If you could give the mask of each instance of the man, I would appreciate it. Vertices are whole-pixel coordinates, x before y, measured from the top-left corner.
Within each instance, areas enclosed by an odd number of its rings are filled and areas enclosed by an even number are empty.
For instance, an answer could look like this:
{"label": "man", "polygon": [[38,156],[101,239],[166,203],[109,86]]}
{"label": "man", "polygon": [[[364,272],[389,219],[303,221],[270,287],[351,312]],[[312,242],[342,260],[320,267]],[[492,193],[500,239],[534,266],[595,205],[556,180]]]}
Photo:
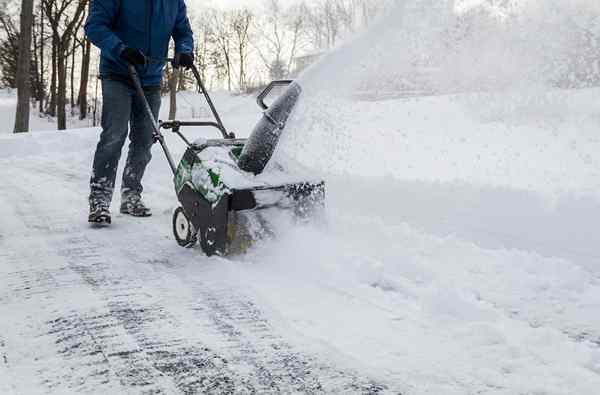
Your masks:
{"label": "man", "polygon": [[92,0],[85,28],[88,39],[101,49],[100,74],[103,95],[102,132],[95,153],[91,178],[89,202],[90,206],[89,222],[97,224],[111,224],[110,208],[121,151],[129,132],[130,143],[122,180],[120,213],[142,217],[151,216],[151,210],[144,205],[141,196],[143,190],[141,182],[145,169],[151,158],[151,148],[153,144],[153,131],[151,122],[128,74],[128,64],[134,65],[138,71],[147,100],[155,117],[158,117],[161,99],[160,94],[160,84],[170,39],[175,41],[175,54],[174,67],[190,68],[193,64],[193,37],[184,0]]}

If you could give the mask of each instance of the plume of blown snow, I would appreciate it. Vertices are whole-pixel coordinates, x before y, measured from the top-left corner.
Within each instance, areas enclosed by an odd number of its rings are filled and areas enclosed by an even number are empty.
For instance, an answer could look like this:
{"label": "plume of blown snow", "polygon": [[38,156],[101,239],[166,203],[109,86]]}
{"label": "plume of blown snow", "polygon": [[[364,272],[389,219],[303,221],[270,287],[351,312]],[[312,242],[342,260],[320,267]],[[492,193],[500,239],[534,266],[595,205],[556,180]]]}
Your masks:
{"label": "plume of blown snow", "polygon": [[302,74],[298,80],[305,91],[289,121],[275,155],[283,153],[328,173],[393,176],[397,178],[447,182],[457,181],[506,187],[549,191],[578,190],[600,195],[597,173],[600,164],[590,152],[596,146],[599,106],[590,101],[593,92],[563,90],[600,85],[600,7],[593,1],[564,2],[560,0],[528,1],[471,1],[468,5],[446,0],[399,0],[367,31],[329,54]]}
{"label": "plume of blown snow", "polygon": [[380,21],[362,36],[332,53],[302,76],[302,84],[309,89],[325,90],[337,95],[362,93],[423,92],[440,93],[502,89],[529,86],[541,86],[580,87],[592,84],[600,79],[598,64],[600,49],[600,6],[597,1],[583,0],[572,1],[552,0],[509,1],[487,0],[472,2],[470,7],[461,6],[461,2],[446,0],[398,0]]}

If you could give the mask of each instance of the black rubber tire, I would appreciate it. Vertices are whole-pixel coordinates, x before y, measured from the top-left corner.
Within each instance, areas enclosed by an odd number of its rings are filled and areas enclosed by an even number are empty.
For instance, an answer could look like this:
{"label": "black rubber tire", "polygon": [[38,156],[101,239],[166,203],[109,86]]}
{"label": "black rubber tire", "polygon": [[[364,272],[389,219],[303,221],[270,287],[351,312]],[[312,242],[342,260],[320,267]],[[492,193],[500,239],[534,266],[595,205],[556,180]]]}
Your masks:
{"label": "black rubber tire", "polygon": [[172,221],[173,227],[173,233],[175,238],[177,242],[180,246],[189,248],[196,244],[197,240],[196,236],[196,232],[192,224],[188,219],[182,207],[178,207],[174,212]]}

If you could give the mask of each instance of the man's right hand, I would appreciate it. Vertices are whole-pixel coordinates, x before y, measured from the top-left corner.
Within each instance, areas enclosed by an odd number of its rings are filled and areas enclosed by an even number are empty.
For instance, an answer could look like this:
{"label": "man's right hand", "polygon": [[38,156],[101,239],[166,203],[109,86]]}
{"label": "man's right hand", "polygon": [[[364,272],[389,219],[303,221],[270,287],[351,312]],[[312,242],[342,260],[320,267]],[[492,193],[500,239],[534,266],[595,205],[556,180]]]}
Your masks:
{"label": "man's right hand", "polygon": [[121,58],[130,64],[135,66],[138,65],[144,66],[146,63],[146,58],[144,54],[140,50],[133,48],[129,47],[125,47],[122,51],[120,55]]}

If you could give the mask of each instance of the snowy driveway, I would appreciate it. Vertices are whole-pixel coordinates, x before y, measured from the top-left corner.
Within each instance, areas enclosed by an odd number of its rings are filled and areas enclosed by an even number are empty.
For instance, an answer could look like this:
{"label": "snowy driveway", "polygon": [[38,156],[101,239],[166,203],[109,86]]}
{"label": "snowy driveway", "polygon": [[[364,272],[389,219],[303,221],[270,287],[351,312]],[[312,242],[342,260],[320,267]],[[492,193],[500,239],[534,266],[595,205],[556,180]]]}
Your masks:
{"label": "snowy driveway", "polygon": [[[199,251],[180,249],[170,237],[170,207],[175,203],[166,173],[159,180],[167,185],[153,185],[155,218],[147,220],[117,217],[112,229],[90,229],[86,222],[86,185],[90,152],[97,135],[92,131],[40,134],[32,145],[30,136],[6,140],[2,162],[0,196],[0,318],[0,394],[69,393],[292,393],[379,393],[389,387],[318,346],[308,346],[291,331],[286,331],[273,325],[240,282],[220,272],[233,264],[221,259],[205,259]],[[14,157],[15,149],[20,149],[20,157]]]}

